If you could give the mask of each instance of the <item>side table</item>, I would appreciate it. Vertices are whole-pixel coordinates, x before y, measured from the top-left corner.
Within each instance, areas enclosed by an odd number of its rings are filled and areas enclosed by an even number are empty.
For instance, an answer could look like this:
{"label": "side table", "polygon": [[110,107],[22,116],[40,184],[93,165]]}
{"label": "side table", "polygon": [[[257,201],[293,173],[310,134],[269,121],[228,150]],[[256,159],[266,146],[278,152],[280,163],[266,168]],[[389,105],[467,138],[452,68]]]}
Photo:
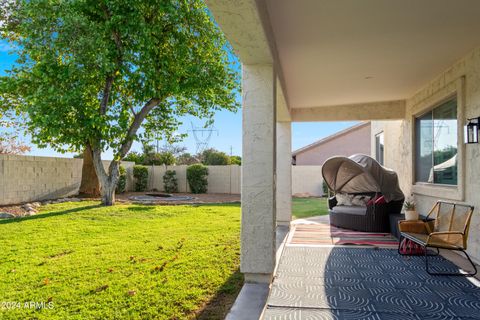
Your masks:
{"label": "side table", "polygon": [[397,238],[398,240],[400,237],[400,232],[398,229],[398,222],[402,220],[405,220],[405,215],[403,214],[390,214],[389,217],[389,222],[390,230],[391,234]]}
{"label": "side table", "polygon": [[398,231],[400,232],[399,241],[398,253],[401,255],[422,255],[426,254],[426,249],[419,244],[415,242],[407,236],[403,237],[403,233],[408,234],[422,234],[427,235],[431,233],[433,229],[434,220],[399,220],[398,223]]}
{"label": "side table", "polygon": [[[390,214],[389,217],[390,233],[398,239],[400,239],[400,231],[409,232],[422,233],[426,233],[426,230],[419,225],[424,225],[426,217],[420,215],[418,220],[413,221],[409,221],[405,220],[405,215],[400,213],[401,214]],[[403,226],[407,228],[405,224],[412,225],[412,228],[419,228],[413,230],[418,230],[421,232],[417,232],[412,230],[403,229],[405,230],[399,230],[399,221],[406,221],[402,222]],[[434,219],[428,219],[428,225],[430,226],[430,230],[433,230]]]}

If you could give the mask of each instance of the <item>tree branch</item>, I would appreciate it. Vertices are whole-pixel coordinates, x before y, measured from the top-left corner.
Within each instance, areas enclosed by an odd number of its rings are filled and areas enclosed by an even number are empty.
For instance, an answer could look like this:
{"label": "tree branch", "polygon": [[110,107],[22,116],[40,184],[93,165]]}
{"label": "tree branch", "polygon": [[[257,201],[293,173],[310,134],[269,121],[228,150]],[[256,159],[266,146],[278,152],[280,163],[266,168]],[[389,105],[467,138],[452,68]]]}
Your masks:
{"label": "tree branch", "polygon": [[98,178],[103,182],[107,180],[108,176],[102,162],[101,157],[101,150],[99,146],[90,144],[91,143],[87,142],[87,147],[91,147],[90,148],[92,152],[92,161]]}
{"label": "tree branch", "polygon": [[112,75],[107,77],[105,85],[103,92],[103,95],[102,100],[100,106],[100,115],[105,115],[107,110],[109,98],[110,98],[111,90],[114,80],[114,76]]}
{"label": "tree branch", "polygon": [[130,109],[134,117],[138,114],[136,113],[134,108],[132,107],[134,106],[130,106]]}
{"label": "tree branch", "polygon": [[117,153],[115,159],[123,159],[127,153],[130,149],[133,142],[134,136],[135,136],[143,121],[151,110],[155,107],[161,102],[161,98],[152,98],[144,105],[140,111],[136,114],[132,123],[123,142],[121,147]]}
{"label": "tree branch", "polygon": [[121,37],[118,31],[116,30],[114,30],[113,33],[113,38],[116,46],[119,53],[119,59],[121,63],[121,58],[123,50],[123,45],[121,39]]}
{"label": "tree branch", "polygon": [[[105,86],[103,91],[103,95],[100,107],[100,115],[105,115],[107,111],[109,98],[110,98],[111,91],[116,74],[120,69],[123,62],[123,46],[120,34],[117,30],[112,30],[112,36],[117,50],[116,67],[108,77],[107,75]],[[104,12],[107,19],[111,19],[111,14],[107,6],[103,4],[102,7]]]}

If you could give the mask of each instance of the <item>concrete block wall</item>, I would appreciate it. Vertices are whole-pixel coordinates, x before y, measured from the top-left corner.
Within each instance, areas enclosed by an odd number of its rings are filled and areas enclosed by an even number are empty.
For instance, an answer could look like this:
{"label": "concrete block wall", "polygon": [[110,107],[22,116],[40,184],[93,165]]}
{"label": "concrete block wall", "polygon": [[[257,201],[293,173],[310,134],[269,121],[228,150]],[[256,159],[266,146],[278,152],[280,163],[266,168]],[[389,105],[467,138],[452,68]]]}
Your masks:
{"label": "concrete block wall", "polygon": [[[79,159],[29,156],[7,155],[0,155],[0,205],[14,204],[72,196],[77,194],[80,186],[83,160]],[[241,194],[241,173],[242,167],[237,165],[228,166],[208,166],[209,171],[208,182],[208,193],[214,193]],[[292,166],[292,194],[307,194],[313,196],[322,196],[322,188],[321,166]],[[149,166],[149,177],[148,190],[164,191],[163,182],[163,176],[166,170],[176,170],[179,192],[190,192],[186,176],[187,165],[178,166]],[[133,162],[121,162],[127,170],[127,191],[134,191]],[[109,161],[103,161],[105,167],[109,166]]]}
{"label": "concrete block wall", "polygon": [[[125,167],[127,173],[126,190],[126,191],[130,191],[134,190],[133,168],[136,164],[133,162],[121,161],[121,166]],[[108,160],[103,160],[103,165],[106,171],[108,172],[108,166],[110,165],[110,161]]]}
{"label": "concrete block wall", "polygon": [[223,193],[240,194],[240,185],[241,167],[237,165],[232,165],[228,166],[208,166],[209,172],[208,181],[209,185],[208,192],[211,193]]}
{"label": "concrete block wall", "polygon": [[164,191],[163,176],[167,170],[173,170],[176,172],[178,187],[178,192],[189,192],[188,184],[186,177],[186,171],[187,165],[181,165],[179,166],[147,166],[149,173],[148,190],[153,190]]}
{"label": "concrete block wall", "polygon": [[292,194],[295,195],[310,196],[314,196],[318,197],[323,196],[323,186],[322,188],[323,180],[322,174],[321,172],[322,166],[300,166],[292,166]]}
{"label": "concrete block wall", "polygon": [[[9,155],[0,155],[0,205],[17,204],[21,203],[66,197],[76,195],[80,187],[83,161],[82,159],[29,156]],[[127,190],[133,189],[133,181],[131,177],[133,162],[122,162],[122,166],[125,166],[130,174],[127,175]],[[104,166],[108,167],[110,161],[104,161]]]}
{"label": "concrete block wall", "polygon": [[[241,166],[234,165],[228,166],[207,166],[209,170],[208,181],[208,189],[207,193],[215,193],[240,194],[241,190]],[[292,195],[296,195],[323,196],[322,184],[323,180],[321,173],[321,166],[292,166]],[[148,189],[153,190],[164,191],[163,180],[163,176],[166,170],[172,170],[176,171],[179,192],[190,192],[186,176],[186,171],[188,166],[184,165],[178,166],[148,166],[149,172],[149,178]],[[133,180],[133,176],[128,178]]]}
{"label": "concrete block wall", "polygon": [[83,159],[75,159],[43,157],[8,155],[0,155],[0,204],[12,204],[70,196],[76,194],[80,185]]}
{"label": "concrete block wall", "polygon": [[[240,194],[240,185],[241,167],[237,165],[232,165],[228,166],[207,166],[209,170],[208,181],[208,193],[217,193]],[[188,166],[184,165],[180,165],[178,166],[148,166],[149,172],[149,178],[148,189],[153,190],[164,191],[163,178],[166,170],[174,170],[176,173],[178,185],[178,192],[190,192],[188,184],[186,172]]]}

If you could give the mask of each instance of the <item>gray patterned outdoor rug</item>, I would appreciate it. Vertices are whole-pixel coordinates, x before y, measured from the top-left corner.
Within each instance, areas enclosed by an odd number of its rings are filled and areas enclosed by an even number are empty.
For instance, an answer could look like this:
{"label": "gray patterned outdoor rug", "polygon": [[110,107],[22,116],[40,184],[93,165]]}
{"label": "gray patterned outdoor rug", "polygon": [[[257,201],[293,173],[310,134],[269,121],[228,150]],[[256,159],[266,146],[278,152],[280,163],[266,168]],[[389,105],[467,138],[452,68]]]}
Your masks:
{"label": "gray patterned outdoor rug", "polygon": [[[331,248],[319,247],[285,247],[268,300],[264,319],[418,319],[480,319],[480,283],[476,279],[461,277],[431,276],[425,271],[424,258],[400,256],[396,250],[382,249],[335,247]],[[458,267],[442,257],[431,257],[431,265],[436,267],[435,271],[452,272],[458,271]]]}

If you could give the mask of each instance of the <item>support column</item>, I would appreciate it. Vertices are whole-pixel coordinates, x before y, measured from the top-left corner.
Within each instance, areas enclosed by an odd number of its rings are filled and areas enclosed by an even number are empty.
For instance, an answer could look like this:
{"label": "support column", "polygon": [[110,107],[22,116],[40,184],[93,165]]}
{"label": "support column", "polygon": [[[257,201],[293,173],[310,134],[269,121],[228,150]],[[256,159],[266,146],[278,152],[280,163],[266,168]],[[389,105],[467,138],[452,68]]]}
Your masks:
{"label": "support column", "polygon": [[291,145],[291,122],[277,122],[276,127],[277,150],[276,155],[276,219],[277,225],[284,225],[289,226],[291,220],[292,198],[292,164]]}
{"label": "support column", "polygon": [[276,140],[275,129],[275,79],[272,65],[243,65],[243,141],[242,164],[242,193],[241,262],[241,272],[245,274],[245,282],[264,283],[269,283],[275,266],[275,144]]}

